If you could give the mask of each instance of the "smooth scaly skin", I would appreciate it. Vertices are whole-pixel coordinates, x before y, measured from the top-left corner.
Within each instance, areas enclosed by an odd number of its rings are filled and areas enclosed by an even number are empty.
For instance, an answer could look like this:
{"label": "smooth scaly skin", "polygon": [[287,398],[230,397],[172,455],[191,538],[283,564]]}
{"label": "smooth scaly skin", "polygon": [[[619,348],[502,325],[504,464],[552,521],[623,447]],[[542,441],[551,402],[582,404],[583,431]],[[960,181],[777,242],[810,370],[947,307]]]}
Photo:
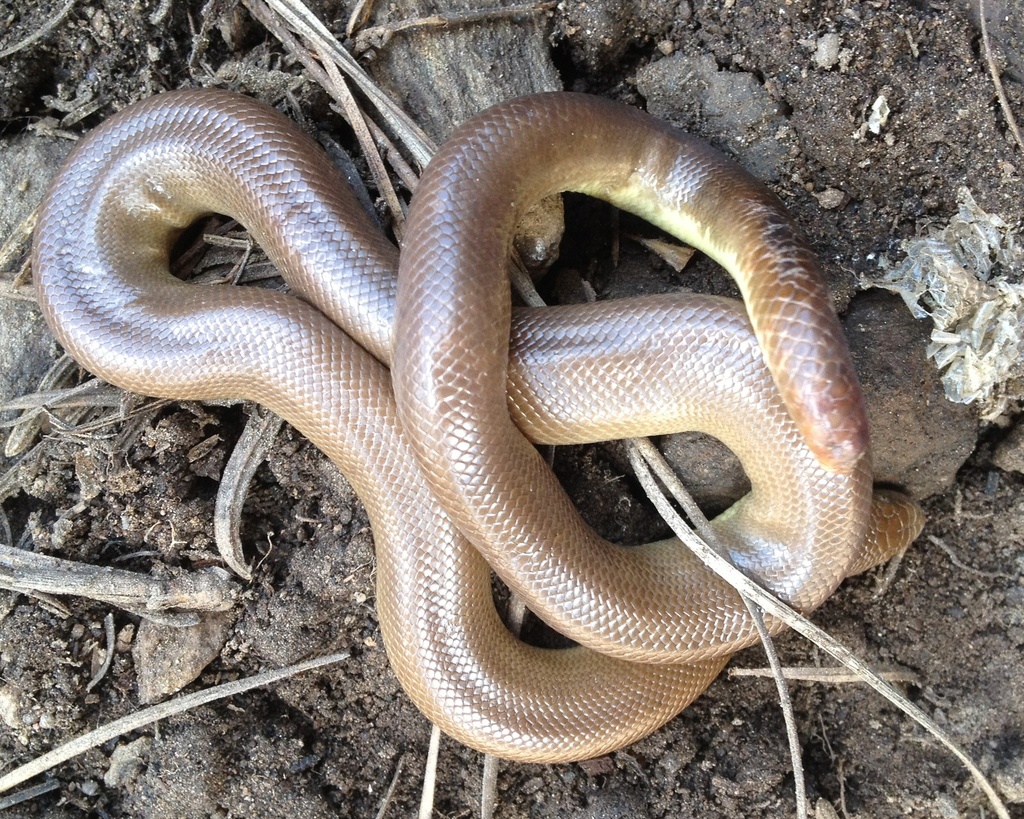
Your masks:
{"label": "smooth scaly skin", "polygon": [[[796,427],[784,424],[767,433],[767,406],[750,420],[728,416],[728,402],[717,401],[683,427],[710,432],[736,448],[748,473],[765,479],[718,523],[738,565],[756,572],[775,592],[801,610],[817,607],[846,575],[851,557],[863,541],[871,495],[866,420],[861,393],[818,263],[777,199],[753,178],[711,148],[637,110],[583,94],[549,94],[514,100],[492,108],[463,125],[430,161],[412,202],[400,263],[393,374],[402,422],[434,494],[503,580],[542,618],[587,647],[644,662],[677,662],[733,648],[751,635],[742,603],[723,603],[724,582],[700,587],[715,598],[701,608],[715,614],[702,623],[685,614],[695,595],[689,574],[665,569],[675,558],[660,548],[622,551],[597,536],[583,521],[542,458],[505,410],[511,311],[508,279],[501,275],[516,224],[525,211],[546,195],[566,189],[591,194],[644,217],[713,256],[737,279],[763,354]],[[596,385],[607,377],[604,355],[647,332],[646,320],[623,320],[596,345],[601,357],[582,353],[567,369],[589,369]],[[807,440],[823,466],[807,451],[796,471],[786,474],[771,460],[785,439]],[[643,362],[643,372],[627,367],[626,377],[641,382],[674,363],[675,345],[628,359]],[[608,406],[623,419],[635,418],[636,407],[621,412],[625,384],[617,382],[602,398],[579,406],[588,417]],[[678,431],[670,424],[641,433],[610,425],[598,429],[595,439]],[[722,380],[746,378],[728,358],[708,361]],[[549,391],[552,409],[575,398],[572,389]],[[681,372],[671,383],[701,401]],[[637,403],[652,403],[643,390]],[[568,593],[585,585],[586,596]]]}
{"label": "smooth scaly skin", "polygon": [[[488,566],[440,508],[400,427],[389,375],[396,253],[365,216],[316,145],[275,112],[249,99],[221,92],[191,91],[163,95],[130,107],[82,141],[55,181],[40,213],[33,260],[40,304],[58,339],[84,366],[113,383],[144,394],[192,399],[247,398],[266,405],[297,426],[342,469],[368,508],[378,549],[378,613],[392,665],[411,698],[443,730],[478,749],[532,762],[579,759],[610,751],[649,733],[688,704],[713,679],[732,651],[753,639],[734,595],[678,547],[657,544],[640,549],[683,597],[662,610],[634,590],[644,621],[661,622],[671,636],[629,634],[630,613],[603,607],[602,595],[588,586],[593,554],[556,581],[565,610],[548,613],[614,653],[668,655],[675,665],[639,665],[582,648],[551,652],[526,646],[511,637],[494,611]],[[865,569],[909,542],[921,527],[918,509],[900,496],[876,497],[868,524],[870,488],[866,457],[829,471],[816,464],[780,400],[741,306],[721,299],[674,296],[516,313],[508,404],[518,424],[537,441],[564,443],[704,427],[740,451],[755,491],[716,522],[742,564],[755,567],[767,582],[804,605],[815,605],[847,571]],[[169,248],[182,228],[209,211],[231,214],[247,226],[303,300],[255,288],[199,288],[175,280],[167,271]],[[723,166],[720,158],[701,149],[712,182]],[[638,354],[644,369],[639,379],[619,378],[622,367],[636,371]],[[823,560],[802,555],[820,548],[837,550]],[[533,103],[537,111],[560,103],[548,96]],[[609,115],[633,117],[614,105]]]}

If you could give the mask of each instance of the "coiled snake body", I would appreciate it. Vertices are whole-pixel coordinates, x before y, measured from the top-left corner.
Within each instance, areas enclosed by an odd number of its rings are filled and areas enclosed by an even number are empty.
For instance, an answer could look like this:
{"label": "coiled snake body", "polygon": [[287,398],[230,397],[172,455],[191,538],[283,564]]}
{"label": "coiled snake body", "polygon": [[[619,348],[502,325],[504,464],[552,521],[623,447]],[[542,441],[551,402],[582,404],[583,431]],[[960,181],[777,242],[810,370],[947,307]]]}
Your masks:
{"label": "coiled snake body", "polygon": [[[601,541],[583,524],[530,443],[569,443],[697,429],[717,435],[740,456],[754,490],[714,522],[734,561],[801,610],[818,606],[845,576],[874,564],[911,540],[920,528],[920,511],[900,495],[872,494],[866,423],[859,387],[815,260],[773,195],[714,151],[631,108],[575,94],[542,95],[501,104],[462,126],[428,167],[413,202],[402,256],[380,235],[316,145],[273,110],[237,94],[197,90],[162,94],[124,110],[82,141],[55,180],[40,213],[33,258],[39,301],[56,337],[87,369],[113,383],[147,395],[190,399],[249,398],[290,421],[339,466],[366,505],[377,541],[379,618],[390,660],[407,693],[443,730],[477,749],[531,762],[582,759],[624,746],[666,722],[709,685],[731,653],[755,640],[739,597],[672,540],[626,550]],[[503,271],[516,218],[549,190],[579,189],[636,212],[716,257],[736,277],[747,305],[722,299],[681,294],[568,307],[512,310]],[[211,211],[231,215],[250,229],[297,295],[252,288],[192,287],[168,273],[169,249],[184,227]],[[513,638],[494,611],[491,568],[544,619],[582,645],[561,651],[530,647]]]}

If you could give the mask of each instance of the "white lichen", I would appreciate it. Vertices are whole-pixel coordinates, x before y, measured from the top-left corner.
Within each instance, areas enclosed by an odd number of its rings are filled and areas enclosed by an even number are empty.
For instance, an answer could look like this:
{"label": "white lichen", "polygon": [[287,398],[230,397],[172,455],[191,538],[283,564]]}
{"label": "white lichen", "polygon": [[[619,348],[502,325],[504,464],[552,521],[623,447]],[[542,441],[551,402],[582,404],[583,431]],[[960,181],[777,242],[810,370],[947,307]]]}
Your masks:
{"label": "white lichen", "polygon": [[867,129],[874,134],[880,134],[883,127],[887,124],[890,111],[886,96],[883,94],[878,96],[872,105],[867,122]]}
{"label": "white lichen", "polygon": [[881,275],[864,281],[863,285],[885,288],[900,295],[916,318],[931,317],[934,326],[927,352],[941,371],[946,396],[957,403],[978,403],[983,418],[992,419],[1003,413],[1011,400],[1022,398],[1020,380],[1024,374],[1021,358],[1024,348],[1024,284],[1011,282],[1006,274],[1024,269],[1024,249],[1002,218],[982,211],[966,188],[958,189],[959,211],[944,228],[930,231],[928,235],[901,243],[905,258],[896,265],[883,257],[880,261]]}

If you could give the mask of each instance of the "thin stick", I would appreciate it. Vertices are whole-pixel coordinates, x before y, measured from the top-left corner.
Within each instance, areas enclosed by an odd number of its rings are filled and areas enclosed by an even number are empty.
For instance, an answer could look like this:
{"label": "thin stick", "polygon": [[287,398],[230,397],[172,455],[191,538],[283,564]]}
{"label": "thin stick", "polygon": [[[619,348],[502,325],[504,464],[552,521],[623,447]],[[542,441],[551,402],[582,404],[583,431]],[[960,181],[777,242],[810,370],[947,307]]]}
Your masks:
{"label": "thin stick", "polygon": [[557,2],[542,2],[535,4],[529,4],[433,14],[429,16],[404,20],[399,22],[361,29],[356,38],[355,50],[357,54],[388,42],[393,35],[403,32],[427,28],[452,28],[486,21],[504,19],[547,12],[556,8]]}
{"label": "thin stick", "polygon": [[[417,165],[424,168],[436,148],[423,130],[382,91],[357,62],[337,41],[320,20],[299,0],[266,0],[266,6],[285,19],[298,35],[313,44],[313,50],[330,57],[353,82],[372,104],[391,129],[402,134],[403,142]],[[247,4],[253,4],[255,0],[248,0]]]}
{"label": "thin stick", "polygon": [[390,784],[383,798],[375,819],[384,819],[398,785],[405,763],[405,756],[400,757]]}
{"label": "thin stick", "polygon": [[276,414],[257,406],[250,414],[241,437],[234,447],[222,474],[215,502],[214,517],[214,535],[219,554],[228,567],[241,577],[248,580],[252,577],[251,569],[246,563],[239,533],[243,508],[251,480],[259,466],[267,457],[284,422]]}
{"label": "thin stick", "polygon": [[106,675],[111,665],[115,646],[114,622],[112,613],[108,613],[104,619],[104,626],[106,641],[104,660],[100,668],[87,685],[85,689],[86,693],[90,692]]}
{"label": "thin stick", "polygon": [[[740,591],[740,595],[755,625],[764,648],[779,695],[779,703],[783,714],[794,777],[795,800],[799,819],[807,819],[806,789],[796,722],[788,687],[773,641],[765,624],[762,609]],[[672,495],[681,505],[693,524],[699,536],[720,559],[732,565],[717,535],[685,487],[668,465],[661,454],[648,438],[629,440],[627,447],[631,462],[641,458],[652,467]]]}
{"label": "thin stick", "polygon": [[12,301],[19,301],[36,304],[37,302],[34,291],[29,287],[18,285],[3,281],[0,281],[0,298],[6,299]]}
{"label": "thin stick", "polygon": [[435,724],[432,729],[425,768],[423,786],[418,816],[419,819],[431,819],[433,812],[433,805],[436,786],[436,779],[441,731]]}
{"label": "thin stick", "polygon": [[997,815],[1003,819],[1011,819],[1008,810],[993,787],[973,762],[931,718],[915,705],[901,692],[883,680],[832,636],[803,617],[790,607],[762,588],[724,559],[690,529],[662,492],[644,458],[630,448],[630,461],[640,481],[657,509],[673,531],[699,559],[742,594],[751,598],[765,611],[778,618],[850,669],[860,675],[865,682],[924,728],[962,762],[985,794]]}
{"label": "thin stick", "polygon": [[51,389],[22,395],[0,404],[0,412],[20,410],[40,410],[44,408],[53,409],[63,407],[117,407],[121,405],[121,391],[98,379],[93,379],[74,387]]}
{"label": "thin stick", "polygon": [[21,803],[36,798],[59,788],[61,784],[55,779],[50,779],[40,784],[23,790],[0,799],[0,812]]}
{"label": "thin stick", "polygon": [[400,242],[404,221],[404,211],[400,201],[391,183],[388,173],[366,120],[342,75],[328,54],[320,52],[320,59],[330,80],[330,88],[342,107],[342,112],[353,129],[378,188],[392,215],[396,234]]}
{"label": "thin stick", "polygon": [[[30,242],[38,217],[39,208],[38,206],[20,222],[11,233],[0,249],[0,272],[7,271],[8,266],[13,262],[15,258],[19,257]],[[16,287],[21,285],[16,279],[12,284]],[[31,296],[34,301],[34,291]]]}
{"label": "thin stick", "polygon": [[774,643],[765,624],[762,610],[755,604],[744,597],[743,599],[758,632],[769,663],[771,675],[775,681],[781,710],[783,715],[794,778],[794,792],[798,819],[807,819],[808,813],[805,782],[799,738],[793,706],[787,682]]}
{"label": "thin stick", "polygon": [[[355,132],[363,148],[379,189],[391,208],[397,226],[401,224],[404,214],[397,196],[393,191],[390,181],[380,162],[373,159],[384,132],[358,109],[347,86],[338,73],[339,55],[352,59],[333,39],[329,42],[318,36],[278,2],[255,0],[246,0],[246,4],[253,16],[278,38],[289,52],[299,60],[314,79],[340,106],[341,112]],[[422,167],[437,148],[428,137],[391,103],[387,112],[381,111],[382,101],[376,101],[377,107],[384,119],[390,119],[392,130],[402,137],[402,143],[412,156],[414,161]],[[355,70],[342,63],[343,72],[365,93],[372,80],[362,75],[357,76],[354,71],[362,72],[356,63]],[[312,42],[319,61],[284,25],[275,15],[279,15]],[[396,150],[391,150],[388,157],[407,181],[412,175],[407,163]]]}
{"label": "thin stick", "polygon": [[945,541],[933,535],[928,535],[929,542],[938,547],[947,555],[953,565],[960,569],[977,575],[985,578],[994,579],[1014,580],[1014,576],[1000,572],[990,572],[978,569],[968,565],[961,561],[952,547],[948,545]]}
{"label": "thin stick", "polygon": [[344,660],[350,656],[347,651],[310,660],[280,669],[261,673],[247,678],[222,684],[197,692],[175,698],[114,721],[79,737],[35,759],[0,778],[0,794],[5,791],[76,756],[117,737],[155,722],[217,700],[277,682],[292,676]]}
{"label": "thin stick", "polygon": [[30,552],[0,543],[0,587],[23,593],[44,593],[79,596],[106,602],[133,612],[162,612],[175,609],[191,611],[224,611],[232,608],[237,598],[237,589],[222,569],[205,569],[164,579],[124,570],[75,562]]}
{"label": "thin stick", "polygon": [[985,0],[978,0],[980,24],[983,45],[986,61],[995,89],[1002,110],[1013,135],[1019,147],[1024,151],[1024,141],[1003,88],[1000,76],[994,61],[987,26],[985,10]]}
{"label": "thin stick", "polygon": [[21,50],[43,38],[52,30],[64,20],[74,6],[75,0],[67,0],[64,6],[52,17],[45,23],[31,34],[20,41],[0,51],[0,59],[4,58]]}
{"label": "thin stick", "polygon": [[[833,684],[846,684],[864,682],[859,675],[839,667],[783,667],[781,671],[786,680]],[[907,670],[876,671],[879,677],[889,682],[896,682],[921,685],[919,676]],[[729,677],[768,677],[773,675],[771,669],[758,668],[733,668],[726,671]]]}
{"label": "thin stick", "polygon": [[497,779],[499,758],[491,754],[485,754],[484,761],[481,788],[481,819],[492,819],[497,805]]}

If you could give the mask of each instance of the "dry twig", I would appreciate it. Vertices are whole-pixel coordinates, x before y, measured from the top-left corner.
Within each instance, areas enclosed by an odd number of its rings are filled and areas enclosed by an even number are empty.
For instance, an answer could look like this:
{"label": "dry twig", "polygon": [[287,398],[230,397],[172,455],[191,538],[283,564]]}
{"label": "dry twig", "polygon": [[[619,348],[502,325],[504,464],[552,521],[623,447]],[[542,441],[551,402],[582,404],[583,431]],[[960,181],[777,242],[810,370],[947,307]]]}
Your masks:
{"label": "dry twig", "polygon": [[[353,49],[356,54],[360,55],[369,50],[383,48],[395,34],[421,29],[448,28],[501,19],[509,19],[522,16],[549,12],[557,6],[557,2],[542,2],[538,3],[441,13],[363,29],[356,34]],[[349,37],[356,29],[350,22]]]}
{"label": "dry twig", "polygon": [[186,612],[228,610],[234,605],[236,589],[223,570],[214,568],[165,579],[151,577],[134,572],[59,559],[0,544],[0,587],[23,593],[41,594],[72,595],[109,603],[141,616],[155,616],[175,610]]}
{"label": "dry twig", "polygon": [[1019,147],[1024,151],[1024,139],[1018,126],[1008,99],[1003,88],[999,72],[995,64],[988,32],[986,16],[985,0],[978,0],[980,24],[984,54],[999,102],[1009,127]]}
{"label": "dry twig", "polygon": [[110,740],[153,723],[223,698],[277,682],[292,676],[344,660],[350,656],[347,651],[310,660],[281,669],[265,672],[243,679],[222,684],[194,693],[177,697],[104,725],[35,759],[0,778],[0,793]]}
{"label": "dry twig", "polygon": [[115,637],[113,615],[109,612],[104,619],[104,627],[106,642],[104,659],[101,666],[93,677],[87,684],[85,688],[86,693],[90,692],[104,677],[108,671],[112,663],[115,645]]}
{"label": "dry twig", "polygon": [[77,0],[66,0],[65,5],[61,8],[48,20],[29,35],[21,40],[0,51],[0,59],[4,58],[24,49],[43,38],[66,18]]}
{"label": "dry twig", "polygon": [[657,471],[660,480],[671,483],[674,479],[670,470],[668,475],[662,474],[656,461],[649,464],[643,451],[643,441],[639,447],[629,447],[630,462],[645,490],[659,512],[675,534],[699,559],[742,594],[752,599],[768,613],[784,622],[854,672],[886,699],[913,719],[960,760],[986,795],[996,815],[1004,819],[1010,819],[1008,810],[989,781],[973,762],[941,727],[903,694],[881,678],[833,637],[799,614],[748,578],[728,561],[723,559],[699,536],[690,529],[662,492],[650,469]]}
{"label": "dry twig", "polygon": [[[842,667],[783,667],[780,672],[788,680],[832,684],[846,684],[864,682],[859,675]],[[884,671],[875,669],[875,673],[882,679],[888,682],[906,683],[919,686],[921,682],[919,676],[908,670],[898,670]],[[729,677],[766,677],[773,676],[772,669],[760,668],[733,668],[726,671]]]}
{"label": "dry twig", "polygon": [[229,568],[246,580],[251,579],[251,570],[246,563],[239,533],[243,508],[249,485],[259,465],[266,459],[284,422],[273,413],[255,405],[251,411],[242,435],[236,444],[222,473],[215,504],[214,517],[214,535],[220,556]]}

